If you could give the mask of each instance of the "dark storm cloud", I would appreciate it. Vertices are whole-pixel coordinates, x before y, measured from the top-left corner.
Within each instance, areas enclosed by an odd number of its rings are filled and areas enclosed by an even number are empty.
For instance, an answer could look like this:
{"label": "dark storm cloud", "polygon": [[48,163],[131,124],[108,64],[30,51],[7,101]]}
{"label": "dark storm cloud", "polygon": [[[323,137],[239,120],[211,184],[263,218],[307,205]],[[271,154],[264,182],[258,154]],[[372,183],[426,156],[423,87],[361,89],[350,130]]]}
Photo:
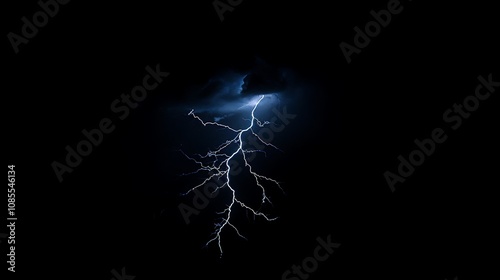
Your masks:
{"label": "dark storm cloud", "polygon": [[188,112],[192,109],[199,113],[210,113],[214,119],[218,119],[226,117],[251,107],[252,102],[260,95],[273,95],[275,100],[284,97],[287,93],[286,88],[290,79],[289,71],[277,68],[270,65],[261,60],[257,59],[253,66],[245,71],[226,71],[215,74],[203,84],[192,87],[185,92],[191,97],[184,104],[181,109]]}
{"label": "dark storm cloud", "polygon": [[256,68],[243,79],[244,83],[242,87],[241,95],[258,94],[267,94],[272,93],[283,92],[286,88],[286,83],[284,70],[277,69],[265,64],[262,62],[256,66]]}

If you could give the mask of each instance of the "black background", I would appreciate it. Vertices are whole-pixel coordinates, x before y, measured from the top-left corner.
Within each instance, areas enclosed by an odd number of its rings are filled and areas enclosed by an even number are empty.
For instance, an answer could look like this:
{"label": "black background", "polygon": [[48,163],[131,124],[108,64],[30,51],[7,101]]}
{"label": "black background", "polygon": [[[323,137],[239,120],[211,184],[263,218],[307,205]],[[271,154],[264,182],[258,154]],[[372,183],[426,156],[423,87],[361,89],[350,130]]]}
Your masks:
{"label": "black background", "polygon": [[[498,161],[498,90],[454,132],[441,118],[447,109],[474,93],[480,75],[498,80],[498,16],[492,4],[462,2],[402,1],[403,9],[348,65],[338,45],[343,41],[353,44],[354,26],[362,27],[372,19],[369,12],[386,8],[388,1],[363,1],[309,2],[245,0],[220,21],[210,1],[125,1],[107,2],[71,1],[16,54],[4,36],[4,136],[5,164],[16,164],[17,229],[16,276],[34,275],[56,279],[112,279],[111,270],[124,268],[138,279],[281,279],[283,272],[312,254],[318,237],[332,236],[333,241],[343,244],[312,274],[309,279],[452,279],[480,279],[492,274],[494,233]],[[281,218],[269,223],[256,218],[243,223],[248,242],[228,234],[224,241],[224,256],[219,258],[217,246],[202,247],[211,233],[213,204],[186,226],[177,206],[190,200],[178,195],[187,188],[172,170],[182,157],[172,152],[182,133],[168,123],[185,121],[185,116],[165,120],[165,109],[185,101],[182,88],[201,83],[220,69],[245,67],[258,56],[272,65],[293,69],[311,88],[300,97],[301,104],[286,104],[297,117],[276,140],[286,152],[275,156],[269,172],[283,181],[286,195],[278,196],[274,211]],[[51,167],[52,161],[64,161],[66,145],[75,146],[82,138],[80,130],[96,128],[102,118],[112,116],[109,107],[112,101],[142,81],[147,64],[172,73],[124,122],[116,122],[116,129],[60,184]],[[435,127],[443,127],[449,137],[393,194],[382,175],[386,170],[396,172],[398,155],[406,156],[415,148],[414,139],[428,138]],[[19,1],[3,7],[4,33],[20,33],[22,16],[30,17],[40,9],[35,1]],[[1,248],[4,261],[7,243],[2,239]]]}

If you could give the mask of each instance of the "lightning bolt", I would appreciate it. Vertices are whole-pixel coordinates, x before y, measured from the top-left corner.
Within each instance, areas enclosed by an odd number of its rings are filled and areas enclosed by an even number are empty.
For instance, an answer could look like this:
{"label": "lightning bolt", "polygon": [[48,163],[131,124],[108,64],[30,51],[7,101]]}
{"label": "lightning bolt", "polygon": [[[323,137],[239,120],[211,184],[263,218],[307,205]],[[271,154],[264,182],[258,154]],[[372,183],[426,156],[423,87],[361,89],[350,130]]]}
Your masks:
{"label": "lightning bolt", "polygon": [[[267,202],[272,204],[267,194],[263,183],[267,182],[277,186],[283,192],[279,182],[271,178],[261,175],[254,171],[252,166],[247,159],[247,154],[264,151],[244,148],[243,135],[250,132],[260,142],[265,145],[279,150],[276,146],[263,140],[254,130],[254,126],[263,127],[270,123],[266,121],[264,122],[255,117],[255,111],[265,96],[261,95],[252,107],[251,114],[250,123],[248,127],[242,129],[238,129],[218,122],[208,122],[204,121],[191,110],[188,115],[196,119],[204,126],[216,126],[235,133],[234,137],[226,141],[220,145],[214,150],[210,150],[204,155],[198,154],[196,158],[189,156],[182,151],[183,155],[190,160],[196,163],[200,167],[195,171],[184,175],[192,174],[205,171],[210,174],[205,180],[187,191],[184,195],[186,195],[208,183],[211,180],[215,178],[222,180],[223,184],[217,187],[212,194],[226,187],[231,193],[231,201],[223,211],[216,213],[222,215],[220,222],[216,222],[212,238],[204,245],[208,246],[212,242],[217,242],[222,258],[223,252],[221,241],[221,234],[225,228],[232,228],[240,238],[246,239],[232,222],[232,212],[235,207],[240,207],[253,213],[254,216],[259,216],[268,221],[275,221],[277,217],[272,218],[260,211],[248,206],[240,200],[235,189],[230,180],[230,174],[232,170],[230,162],[236,155],[241,155],[244,161],[244,165],[255,180],[255,185],[261,189],[261,206]],[[226,152],[233,146],[237,147],[234,152]],[[203,162],[209,160],[208,164]]]}

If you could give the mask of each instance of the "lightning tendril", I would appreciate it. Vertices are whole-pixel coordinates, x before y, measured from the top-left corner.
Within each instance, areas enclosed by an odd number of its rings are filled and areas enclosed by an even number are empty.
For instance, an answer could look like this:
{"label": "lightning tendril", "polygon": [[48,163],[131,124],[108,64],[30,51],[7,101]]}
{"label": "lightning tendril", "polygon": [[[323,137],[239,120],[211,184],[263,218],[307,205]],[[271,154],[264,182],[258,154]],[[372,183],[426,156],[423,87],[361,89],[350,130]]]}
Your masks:
{"label": "lightning tendril", "polygon": [[[184,195],[188,194],[203,186],[212,180],[217,179],[222,180],[223,184],[217,187],[212,193],[214,193],[222,189],[228,189],[231,194],[231,201],[223,211],[216,213],[222,215],[221,220],[215,223],[214,227],[213,238],[207,241],[206,246],[213,242],[217,242],[222,258],[223,252],[221,241],[221,234],[225,228],[231,228],[241,238],[246,239],[232,222],[232,211],[238,206],[268,221],[274,221],[278,217],[271,217],[247,205],[241,201],[235,188],[230,180],[230,176],[232,169],[230,162],[235,156],[240,155],[243,159],[245,167],[255,180],[255,184],[261,191],[261,206],[266,203],[272,204],[262,183],[267,182],[273,184],[283,191],[279,182],[271,178],[259,174],[255,171],[247,158],[247,154],[259,152],[264,152],[263,150],[247,149],[242,138],[245,133],[251,133],[258,141],[267,146],[279,150],[276,146],[263,140],[254,130],[254,126],[263,127],[269,124],[269,122],[260,120],[255,116],[255,112],[261,102],[266,97],[262,94],[255,103],[251,111],[251,116],[249,126],[245,128],[236,128],[217,122],[210,122],[204,121],[191,110],[188,115],[196,119],[204,126],[216,126],[235,133],[235,136],[219,145],[215,150],[209,150],[205,155],[197,154],[196,157],[192,157],[181,151],[184,156],[197,164],[200,168],[188,174],[203,172],[209,172],[209,175],[199,184],[188,190]],[[227,152],[235,145],[237,149],[232,152]],[[208,164],[205,161],[210,160]]]}

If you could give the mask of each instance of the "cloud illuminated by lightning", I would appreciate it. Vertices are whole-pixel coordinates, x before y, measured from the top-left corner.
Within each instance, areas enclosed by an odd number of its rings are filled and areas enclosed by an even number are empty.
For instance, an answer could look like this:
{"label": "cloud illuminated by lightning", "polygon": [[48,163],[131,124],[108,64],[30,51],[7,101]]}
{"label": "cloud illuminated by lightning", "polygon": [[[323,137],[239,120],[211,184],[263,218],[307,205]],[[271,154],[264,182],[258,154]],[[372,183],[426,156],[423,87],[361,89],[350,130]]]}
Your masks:
{"label": "cloud illuminated by lightning", "polygon": [[[233,138],[225,141],[214,150],[210,150],[204,155],[199,154],[195,157],[191,157],[181,151],[188,159],[196,163],[200,167],[190,174],[206,171],[210,173],[205,180],[187,191],[186,195],[199,188],[216,178],[224,183],[216,188],[213,193],[222,189],[228,189],[231,193],[231,201],[224,210],[218,213],[222,216],[220,222],[216,222],[213,237],[206,243],[207,247],[211,242],[217,242],[222,257],[223,251],[221,243],[221,234],[225,228],[232,228],[240,238],[246,239],[239,231],[232,222],[232,211],[238,206],[253,213],[253,215],[262,217],[268,221],[274,221],[277,217],[271,217],[247,205],[241,201],[235,188],[230,180],[230,176],[232,169],[230,162],[235,156],[239,155],[243,158],[245,167],[255,180],[255,184],[261,191],[261,205],[271,202],[266,193],[264,182],[275,185],[282,190],[279,182],[273,179],[259,174],[255,171],[247,158],[247,154],[264,151],[247,148],[243,140],[243,135],[250,133],[259,141],[265,145],[279,150],[276,146],[263,140],[259,136],[254,130],[254,126],[263,127],[270,122],[260,120],[255,116],[255,112],[261,102],[266,96],[262,95],[252,100],[246,105],[252,108],[248,126],[245,128],[236,128],[214,121],[205,121],[197,115],[191,110],[188,115],[196,119],[204,126],[215,126],[230,131],[235,134]],[[209,160],[209,163],[204,163]]]}

